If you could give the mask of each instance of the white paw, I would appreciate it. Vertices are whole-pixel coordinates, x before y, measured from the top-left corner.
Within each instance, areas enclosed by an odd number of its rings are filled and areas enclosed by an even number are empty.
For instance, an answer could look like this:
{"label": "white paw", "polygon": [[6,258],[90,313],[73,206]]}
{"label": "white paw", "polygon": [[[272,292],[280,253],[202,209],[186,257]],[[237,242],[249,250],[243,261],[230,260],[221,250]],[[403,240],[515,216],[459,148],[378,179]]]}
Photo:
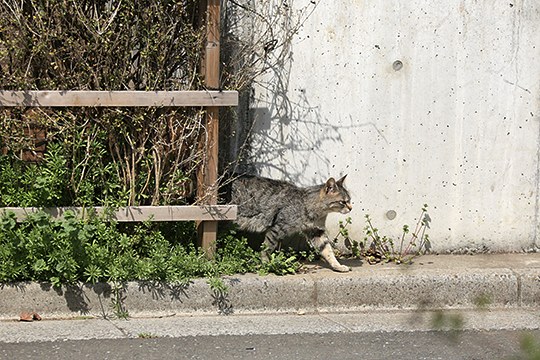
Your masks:
{"label": "white paw", "polygon": [[339,272],[348,272],[353,270],[349,267],[344,265],[340,265],[340,264],[333,267],[333,270]]}

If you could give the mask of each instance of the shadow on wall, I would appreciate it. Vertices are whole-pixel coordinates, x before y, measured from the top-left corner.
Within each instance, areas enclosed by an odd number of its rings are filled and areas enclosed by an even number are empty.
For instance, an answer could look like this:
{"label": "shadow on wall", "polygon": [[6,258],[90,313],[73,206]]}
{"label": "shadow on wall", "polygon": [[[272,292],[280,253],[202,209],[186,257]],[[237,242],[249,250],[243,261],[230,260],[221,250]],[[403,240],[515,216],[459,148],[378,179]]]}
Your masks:
{"label": "shadow on wall", "polygon": [[[272,174],[272,177],[283,179],[293,182],[306,182],[306,185],[319,183],[332,172],[332,160],[326,149],[330,146],[339,146],[343,143],[342,132],[347,130],[341,126],[331,125],[329,121],[321,116],[319,105],[313,105],[306,94],[306,90],[300,90],[298,94],[290,92],[289,87],[290,66],[293,60],[291,56],[286,60],[286,64],[272,68],[272,73],[263,84],[257,84],[261,90],[259,96],[252,91],[250,95],[250,101],[242,104],[250,106],[248,111],[240,110],[239,114],[244,114],[245,118],[240,117],[238,133],[240,137],[237,143],[243,146],[236,148],[240,157],[239,170],[256,174]],[[306,179],[306,169],[316,163],[316,169],[320,172],[319,176],[313,174]]]}
{"label": "shadow on wall", "polygon": [[[309,97],[310,89],[290,89],[291,70],[294,62],[293,51],[293,39],[317,6],[315,2],[311,2],[295,10],[285,1],[279,2],[247,2],[241,6],[235,2],[226,2],[223,20],[222,56],[224,67],[222,76],[224,83],[240,90],[239,107],[227,113],[220,136],[221,161],[222,173],[244,172],[267,175],[305,185],[319,183],[331,174],[335,151],[327,151],[343,144],[342,134],[347,131],[334,120],[321,117],[320,106]],[[312,169],[321,174],[312,174]]]}

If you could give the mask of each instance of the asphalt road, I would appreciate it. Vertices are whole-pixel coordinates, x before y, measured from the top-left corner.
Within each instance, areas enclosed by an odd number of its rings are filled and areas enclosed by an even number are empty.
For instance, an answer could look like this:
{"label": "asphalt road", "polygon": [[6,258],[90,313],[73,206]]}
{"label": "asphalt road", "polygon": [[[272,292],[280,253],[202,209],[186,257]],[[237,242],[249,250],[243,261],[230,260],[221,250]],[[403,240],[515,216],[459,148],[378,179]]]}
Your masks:
{"label": "asphalt road", "polygon": [[[342,359],[484,359],[540,359],[540,330],[522,331],[496,330],[494,331],[458,331],[380,332],[268,335],[246,335],[194,336],[175,338],[162,338],[112,339],[23,343],[0,343],[0,359],[56,359],[61,360],[84,359],[127,359],[131,360],[194,359]],[[521,344],[529,335],[535,343],[528,347]],[[526,349],[534,349],[536,358],[532,356]]]}

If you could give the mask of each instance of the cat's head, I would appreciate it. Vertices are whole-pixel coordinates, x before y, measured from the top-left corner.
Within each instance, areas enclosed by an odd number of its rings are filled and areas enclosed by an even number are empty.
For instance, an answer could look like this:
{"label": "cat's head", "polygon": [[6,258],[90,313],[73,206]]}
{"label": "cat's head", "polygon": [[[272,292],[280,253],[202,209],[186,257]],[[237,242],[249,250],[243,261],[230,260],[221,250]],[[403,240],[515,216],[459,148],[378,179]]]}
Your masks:
{"label": "cat's head", "polygon": [[345,188],[343,184],[347,174],[337,181],[333,178],[328,179],[321,189],[321,198],[325,204],[328,212],[338,212],[344,214],[346,214],[352,210],[351,199],[349,192]]}

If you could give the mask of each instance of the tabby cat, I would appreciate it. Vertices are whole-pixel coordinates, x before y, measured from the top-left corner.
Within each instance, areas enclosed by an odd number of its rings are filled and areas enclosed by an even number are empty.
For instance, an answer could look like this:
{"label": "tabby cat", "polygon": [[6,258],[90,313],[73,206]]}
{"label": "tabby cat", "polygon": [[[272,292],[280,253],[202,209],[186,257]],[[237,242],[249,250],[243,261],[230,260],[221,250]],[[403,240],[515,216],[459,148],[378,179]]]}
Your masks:
{"label": "tabby cat", "polygon": [[340,272],[349,272],[350,268],[339,263],[334,254],[331,243],[326,234],[325,223],[327,215],[332,212],[345,214],[352,210],[350,195],[343,185],[346,175],[337,181],[333,178],[328,179],[324,184],[304,188],[298,187],[291,183],[255,176],[243,175],[236,178],[232,181],[231,197],[232,203],[238,205],[238,214],[236,222],[241,230],[264,233],[265,237],[261,254],[263,261],[268,261],[269,254],[275,250],[279,241],[289,235],[300,233],[304,233],[312,245],[328,263],[333,270]]}

